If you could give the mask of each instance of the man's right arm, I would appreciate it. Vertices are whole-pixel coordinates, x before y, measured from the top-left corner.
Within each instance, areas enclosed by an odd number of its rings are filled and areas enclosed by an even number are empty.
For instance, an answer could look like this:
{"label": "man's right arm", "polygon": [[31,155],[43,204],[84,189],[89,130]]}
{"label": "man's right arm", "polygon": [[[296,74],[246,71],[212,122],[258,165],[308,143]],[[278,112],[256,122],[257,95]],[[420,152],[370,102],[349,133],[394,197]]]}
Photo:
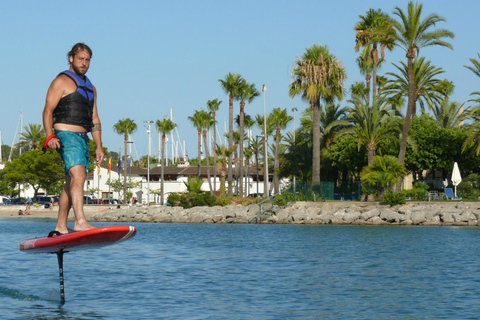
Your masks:
{"label": "man's right arm", "polygon": [[[49,88],[47,93],[46,100],[43,112],[43,125],[47,138],[53,134],[53,112],[63,95],[64,91],[64,85],[62,77],[57,77],[51,84]],[[52,138],[48,143],[48,147],[54,149],[60,148],[60,143],[59,139]]]}

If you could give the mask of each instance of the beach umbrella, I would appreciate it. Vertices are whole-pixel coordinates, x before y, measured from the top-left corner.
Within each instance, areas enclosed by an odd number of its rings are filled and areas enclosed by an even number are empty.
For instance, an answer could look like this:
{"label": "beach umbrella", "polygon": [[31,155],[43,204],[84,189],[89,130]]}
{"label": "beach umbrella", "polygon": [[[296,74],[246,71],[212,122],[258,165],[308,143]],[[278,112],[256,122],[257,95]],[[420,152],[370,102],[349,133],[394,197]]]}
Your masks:
{"label": "beach umbrella", "polygon": [[462,180],[459,168],[457,162],[455,162],[454,165],[451,179],[452,183],[455,187],[455,197],[457,197],[457,187],[460,183]]}

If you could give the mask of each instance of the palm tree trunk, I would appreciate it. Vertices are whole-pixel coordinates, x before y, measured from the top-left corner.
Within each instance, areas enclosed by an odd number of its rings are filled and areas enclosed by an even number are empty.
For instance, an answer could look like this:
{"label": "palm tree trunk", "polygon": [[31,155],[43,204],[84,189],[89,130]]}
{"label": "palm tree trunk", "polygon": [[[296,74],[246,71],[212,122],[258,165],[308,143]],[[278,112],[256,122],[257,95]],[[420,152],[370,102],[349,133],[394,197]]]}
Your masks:
{"label": "palm tree trunk", "polygon": [[162,134],[162,140],[161,159],[161,180],[160,184],[161,194],[161,205],[165,204],[164,203],[164,158],[165,140],[165,134]]}
{"label": "palm tree trunk", "polygon": [[243,144],[244,134],[244,112],[245,102],[242,101],[240,104],[240,111],[239,128],[240,132],[239,145],[239,151],[238,172],[238,176],[240,179],[238,194],[241,198],[242,197],[244,196],[243,189],[243,168],[244,148]]}
{"label": "palm tree trunk", "polygon": [[[230,94],[229,97],[229,144],[228,148],[232,151],[233,143],[233,94]],[[232,181],[233,183],[233,163],[232,159],[233,155],[231,154],[230,153],[228,160],[228,194],[229,196],[233,196]]]}
{"label": "palm tree trunk", "polygon": [[276,140],[275,155],[274,168],[275,190],[275,194],[279,194],[280,189],[279,182],[278,172],[279,168],[279,156],[280,136],[280,129],[281,128],[277,127],[276,134]]}
{"label": "palm tree trunk", "polygon": [[202,134],[200,130],[198,132],[198,141],[197,150],[198,156],[197,173],[197,177],[200,178],[201,162],[201,144]]}
{"label": "palm tree trunk", "polygon": [[124,168],[124,204],[128,205],[127,200],[127,185],[126,181],[127,167],[127,154],[128,138],[128,134],[125,134],[124,141],[124,148],[125,146],[124,153],[124,164],[123,162]]}
{"label": "palm tree trunk", "polygon": [[373,84],[372,85],[372,106],[375,102],[376,95],[377,89],[377,73],[378,55],[378,51],[376,47],[376,45],[374,45],[372,52],[373,57],[373,61],[372,80]]}
{"label": "palm tree trunk", "polygon": [[313,130],[312,128],[313,134],[313,149],[312,153],[313,157],[312,162],[312,186],[320,185],[320,103],[317,99],[317,101],[313,102]]}
{"label": "palm tree trunk", "polygon": [[[404,120],[404,124],[399,154],[399,164],[404,164],[405,160],[406,152],[407,140],[409,129],[410,124],[412,117],[412,113],[414,109],[415,105],[415,87],[413,69],[413,57],[407,55],[408,61],[408,76],[409,86],[408,101],[406,114]],[[401,187],[402,180],[400,181],[398,186]],[[402,189],[398,188],[397,190],[399,191]]]}
{"label": "palm tree trunk", "polygon": [[[213,136],[214,134],[213,141],[213,149],[215,150],[217,146],[216,141],[216,113],[214,112],[212,112],[213,124]],[[214,154],[214,182],[213,191],[216,191],[216,187],[217,171],[217,165],[216,167],[217,160],[217,155],[215,151]]]}
{"label": "palm tree trunk", "polygon": [[209,185],[209,189],[211,193],[212,191],[212,185],[210,177],[210,173],[209,156],[209,151],[207,141],[207,131],[205,130],[204,129],[203,134],[205,146],[206,157],[207,173],[207,177]]}

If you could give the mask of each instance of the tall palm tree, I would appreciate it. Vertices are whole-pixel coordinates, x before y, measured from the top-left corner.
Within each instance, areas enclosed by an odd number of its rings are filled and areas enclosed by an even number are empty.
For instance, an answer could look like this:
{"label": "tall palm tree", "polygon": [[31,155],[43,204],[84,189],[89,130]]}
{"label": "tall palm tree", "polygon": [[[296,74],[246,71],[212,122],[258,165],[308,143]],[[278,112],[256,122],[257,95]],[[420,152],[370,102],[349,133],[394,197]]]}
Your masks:
{"label": "tall palm tree", "polygon": [[[416,108],[417,100],[420,104],[422,113],[425,113],[425,107],[431,106],[444,100],[453,90],[453,85],[447,81],[435,77],[445,72],[440,68],[433,66],[430,61],[425,61],[424,56],[418,59],[416,57],[413,62],[414,85],[415,93],[413,104],[413,110],[411,114],[412,120],[416,113]],[[408,66],[403,62],[401,62],[401,67],[395,64],[392,64],[398,69],[399,73],[386,73],[393,78],[387,81],[387,85],[382,90],[382,95],[387,95],[394,99],[404,97],[408,97],[409,93]]]}
{"label": "tall palm tree", "polygon": [[310,105],[313,110],[313,138],[312,181],[313,185],[320,185],[320,100],[326,103],[330,103],[337,99],[341,99],[344,92],[344,81],[346,77],[346,73],[344,68],[334,55],[331,54],[326,46],[321,46],[316,44],[306,50],[302,57],[296,61],[293,70],[293,81],[290,85],[289,93],[292,98],[299,95],[310,103]]}
{"label": "tall palm tree", "polygon": [[206,112],[202,110],[200,111],[196,110],[193,116],[189,116],[188,118],[197,131],[198,136],[197,151],[198,159],[197,157],[198,162],[197,167],[197,177],[199,177],[200,179],[201,173],[201,145],[203,126],[202,111]]}
{"label": "tall palm tree", "polygon": [[172,121],[166,117],[164,117],[162,121],[158,120],[156,122],[156,128],[159,134],[161,134],[161,157],[160,161],[161,165],[161,204],[165,203],[164,202],[164,168],[165,164],[164,157],[166,135],[170,134],[175,128],[177,125]]}
{"label": "tall palm tree", "polygon": [[[238,175],[242,181],[244,174],[243,166],[244,152],[244,126],[245,106],[246,102],[250,103],[260,94],[256,89],[254,84],[248,84],[245,80],[242,85],[239,87],[237,99],[240,100],[239,128],[240,133],[239,142],[240,140],[239,149]],[[243,182],[239,184],[239,195],[243,197]]]}
{"label": "tall palm tree", "polygon": [[398,6],[394,8],[394,13],[399,19],[391,22],[396,32],[395,39],[395,44],[400,47],[406,52],[408,75],[408,100],[399,154],[399,163],[404,165],[407,142],[408,133],[412,116],[415,106],[415,88],[413,63],[416,56],[421,48],[437,45],[453,49],[453,46],[444,39],[446,38],[453,39],[455,34],[445,29],[433,29],[437,23],[447,21],[436,14],[431,14],[422,20],[422,13],[423,5],[418,3],[409,2],[406,13]]}
{"label": "tall palm tree", "polygon": [[[269,147],[268,142],[268,138],[272,133],[273,129],[268,121],[268,115],[266,120],[264,123],[264,118],[263,114],[256,114],[255,117],[255,122],[257,126],[261,131],[264,138],[264,144],[262,147],[262,152],[264,164],[264,170],[263,175],[264,179],[264,183],[268,181],[269,181],[269,174],[266,174],[271,171],[265,169],[269,168],[269,162],[268,149]],[[266,190],[264,190],[264,197],[268,197],[270,193]],[[266,131],[268,132],[265,132],[265,128],[264,124],[266,123]],[[265,152],[265,149],[267,149],[267,152]]]}
{"label": "tall palm tree", "polygon": [[202,133],[205,147],[206,160],[207,172],[207,177],[209,185],[209,189],[211,193],[213,191],[210,174],[210,156],[209,149],[207,141],[207,130],[213,125],[214,125],[213,119],[211,113],[203,110],[201,110],[199,115],[201,120]]}
{"label": "tall palm tree", "polygon": [[40,139],[44,137],[45,133],[43,127],[39,124],[33,124],[31,123],[27,125],[29,126],[25,126],[25,132],[20,133],[20,140],[19,144],[21,148],[22,147],[28,146],[29,150],[36,149],[37,149],[40,142]]}
{"label": "tall palm tree", "polygon": [[[377,94],[377,82],[376,78],[378,65],[385,60],[385,49],[392,50],[394,46],[394,30],[392,26],[390,17],[379,9],[377,10],[371,9],[364,15],[360,15],[360,21],[355,25],[354,29],[356,32],[356,42],[355,49],[357,52],[363,47],[362,55],[367,62],[367,63],[371,63],[373,87],[371,91],[372,95],[372,101],[374,101]],[[381,55],[381,60],[379,60],[379,48]]]}
{"label": "tall palm tree", "polygon": [[[358,140],[358,149],[360,150],[361,146],[365,146],[368,152],[368,165],[373,165],[377,146],[380,142],[385,141],[394,140],[398,136],[399,130],[397,122],[393,121],[394,110],[388,105],[385,97],[380,96],[369,106],[360,97],[354,97],[348,101],[354,105],[350,110],[348,117],[348,121],[344,120],[337,121],[337,124],[346,126],[336,134],[336,138],[346,135],[354,135]],[[350,122],[350,127],[346,124]]]}
{"label": "tall palm tree", "polygon": [[[221,86],[224,91],[229,97],[229,126],[228,149],[233,149],[233,103],[234,99],[238,96],[238,91],[245,81],[241,75],[233,73],[228,73],[224,79],[219,79]],[[230,154],[228,161],[228,195],[231,196],[233,195],[232,183],[233,181],[233,176],[232,155]]]}
{"label": "tall palm tree", "polygon": [[[373,62],[371,58],[368,54],[365,58],[363,52],[362,55],[356,60],[361,74],[365,76],[365,84],[361,83],[363,86],[363,88],[359,85],[360,83],[352,85],[351,89],[358,91],[362,91],[362,96],[363,94],[368,104],[370,104],[371,81],[372,76],[371,74],[373,70]],[[361,92],[356,92],[357,96]]]}
{"label": "tall palm tree", "polygon": [[131,134],[137,130],[137,125],[132,119],[128,118],[123,118],[116,123],[113,127],[114,132],[120,135],[124,135],[124,203],[127,204],[127,185],[126,180],[127,160],[127,156],[128,138]]}
{"label": "tall palm tree", "polygon": [[275,134],[276,138],[274,162],[274,173],[273,177],[274,181],[274,191],[276,195],[280,193],[279,185],[280,187],[279,180],[279,174],[280,160],[279,153],[280,149],[281,131],[285,129],[293,118],[293,117],[288,115],[286,109],[274,108],[269,115],[271,125],[275,127]]}
{"label": "tall palm tree", "polygon": [[[209,111],[210,111],[212,115],[213,125],[213,143],[214,149],[217,144],[216,139],[217,132],[216,134],[216,113],[219,109],[220,105],[223,102],[216,99],[212,99],[214,100],[208,100],[207,103],[207,107]],[[218,166],[214,165],[214,191],[217,191],[216,190],[217,168],[217,167]],[[217,162],[217,155],[214,151],[214,164],[216,164]]]}

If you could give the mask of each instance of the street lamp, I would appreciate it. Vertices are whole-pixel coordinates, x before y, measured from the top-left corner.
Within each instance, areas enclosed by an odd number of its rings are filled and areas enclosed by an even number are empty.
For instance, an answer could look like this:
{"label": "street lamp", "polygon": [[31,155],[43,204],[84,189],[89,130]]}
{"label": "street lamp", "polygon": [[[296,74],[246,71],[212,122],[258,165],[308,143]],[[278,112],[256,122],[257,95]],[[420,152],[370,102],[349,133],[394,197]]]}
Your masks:
{"label": "street lamp", "polygon": [[266,112],[266,102],[265,98],[267,89],[265,84],[263,84],[261,88],[262,93],[263,91],[264,97],[264,149],[264,160],[265,164],[264,175],[264,196],[266,199],[269,195],[269,184],[268,165],[268,161],[267,140],[267,126],[266,121],[267,123]]}
{"label": "street lamp", "polygon": [[[296,145],[295,134],[295,112],[299,110],[295,107],[293,109],[292,107],[293,117],[293,143],[294,149]],[[293,181],[293,187],[294,201],[296,201],[296,181],[295,170],[294,168]]]}
{"label": "street lamp", "polygon": [[257,183],[256,192],[258,196],[259,190],[259,174],[258,157],[258,138],[261,137],[263,138],[263,136],[256,135],[255,155],[256,165],[256,177]]}
{"label": "street lamp", "polygon": [[151,133],[150,126],[153,121],[151,120],[147,120],[142,122],[147,123],[147,131],[146,131],[148,135],[148,145],[147,164],[147,206],[149,206],[150,201],[150,190],[149,186],[150,178],[150,164],[149,162],[151,150]]}

